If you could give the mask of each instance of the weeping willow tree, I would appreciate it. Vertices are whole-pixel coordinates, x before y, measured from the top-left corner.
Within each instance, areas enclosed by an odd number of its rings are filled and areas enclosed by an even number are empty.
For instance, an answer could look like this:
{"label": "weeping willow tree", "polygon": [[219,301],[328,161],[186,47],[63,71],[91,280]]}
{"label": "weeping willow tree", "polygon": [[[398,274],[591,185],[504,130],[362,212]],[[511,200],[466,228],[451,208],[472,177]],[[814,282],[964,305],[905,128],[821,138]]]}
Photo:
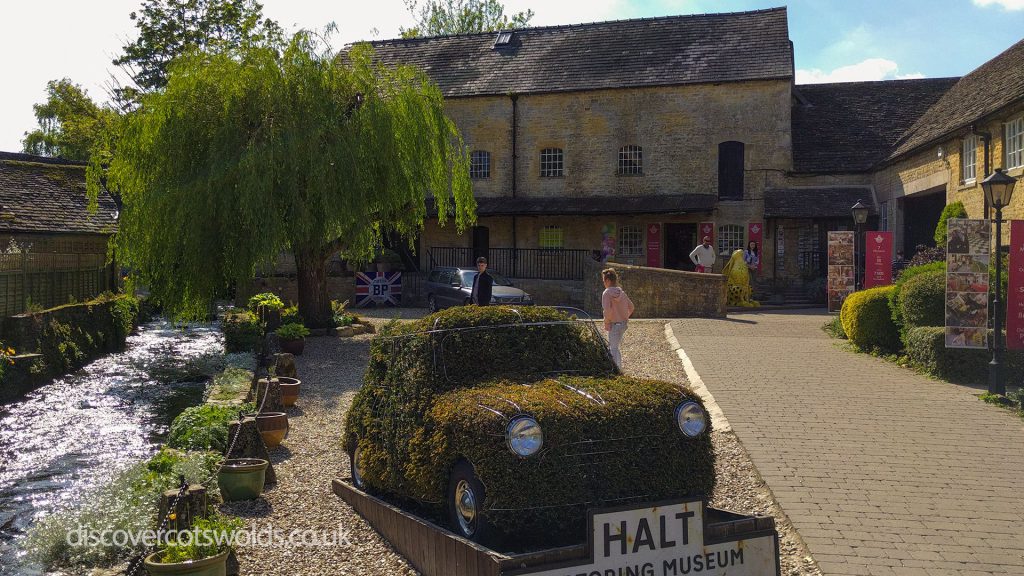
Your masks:
{"label": "weeping willow tree", "polygon": [[427,196],[433,196],[441,225],[451,217],[460,231],[473,222],[475,210],[468,173],[468,159],[456,126],[444,115],[442,95],[423,73],[410,67],[387,68],[372,63],[372,48],[359,44],[336,58],[318,37],[299,32],[285,48],[247,47],[233,53],[192,53],[173,63],[165,89],[144,96],[138,109],[125,121],[117,154],[107,170],[107,185],[119,191],[124,202],[115,246],[120,260],[163,306],[180,318],[204,316],[211,301],[233,282],[246,282],[283,252],[291,251],[296,261],[300,312],[310,326],[327,326],[332,318],[326,283],[326,261],[339,250],[348,258],[368,260],[385,235],[396,233],[410,239],[423,228]]}

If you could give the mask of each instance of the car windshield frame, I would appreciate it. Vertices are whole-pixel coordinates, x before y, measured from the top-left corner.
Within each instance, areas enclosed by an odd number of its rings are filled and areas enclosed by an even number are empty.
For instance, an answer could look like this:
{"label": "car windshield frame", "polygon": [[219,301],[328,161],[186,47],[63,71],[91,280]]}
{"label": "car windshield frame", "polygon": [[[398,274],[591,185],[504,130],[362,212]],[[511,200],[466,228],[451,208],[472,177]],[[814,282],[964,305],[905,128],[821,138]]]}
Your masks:
{"label": "car windshield frame", "polygon": [[[460,279],[462,287],[472,287],[473,281],[478,273],[476,270],[460,270]],[[511,287],[512,283],[507,278],[500,274],[489,270],[488,273],[493,278],[495,286],[502,286]]]}

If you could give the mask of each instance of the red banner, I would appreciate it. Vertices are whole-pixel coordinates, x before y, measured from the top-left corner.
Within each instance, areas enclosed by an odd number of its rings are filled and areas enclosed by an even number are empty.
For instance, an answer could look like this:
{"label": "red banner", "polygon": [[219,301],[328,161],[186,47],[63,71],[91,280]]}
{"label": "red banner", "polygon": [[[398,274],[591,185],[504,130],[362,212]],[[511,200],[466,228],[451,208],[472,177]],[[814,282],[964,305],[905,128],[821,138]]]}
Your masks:
{"label": "red banner", "polygon": [[1010,225],[1010,246],[1006,330],[1007,349],[1024,349],[1024,220],[1011,220]]}
{"label": "red banner", "polygon": [[661,267],[661,225],[657,223],[648,224],[647,231],[647,267]]}
{"label": "red banner", "polygon": [[703,222],[699,224],[699,234],[697,240],[698,244],[702,242],[703,237],[709,237],[713,246],[715,238],[714,231],[714,222]]}
{"label": "red banner", "polygon": [[866,255],[865,268],[864,288],[889,285],[893,283],[892,276],[892,232],[883,231],[866,232],[865,241],[865,251]]}
{"label": "red banner", "polygon": [[762,241],[763,235],[763,223],[759,222],[752,222],[748,224],[748,244],[744,248],[749,250],[749,242],[756,242],[757,266],[757,272],[760,273],[762,268],[763,254],[763,245]]}

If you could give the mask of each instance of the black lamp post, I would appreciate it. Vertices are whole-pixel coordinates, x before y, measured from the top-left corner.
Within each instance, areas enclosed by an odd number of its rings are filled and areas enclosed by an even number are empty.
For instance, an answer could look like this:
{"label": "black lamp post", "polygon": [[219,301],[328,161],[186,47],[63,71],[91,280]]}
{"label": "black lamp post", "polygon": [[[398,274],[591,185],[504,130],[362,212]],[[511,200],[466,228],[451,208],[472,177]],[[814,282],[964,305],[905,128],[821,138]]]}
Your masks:
{"label": "black lamp post", "polygon": [[994,334],[992,359],[989,365],[989,379],[988,392],[992,394],[1005,395],[1005,387],[1002,380],[1001,365],[1005,350],[1002,337],[1001,284],[1001,210],[1010,203],[1016,179],[1003,173],[1002,168],[997,168],[994,173],[990,175],[981,182],[987,202],[996,210],[995,220],[996,226],[995,287],[995,293],[993,301],[993,326]]}
{"label": "black lamp post", "polygon": [[860,266],[861,257],[863,256],[861,246],[862,227],[866,222],[869,211],[868,207],[859,200],[851,209],[852,216],[856,225],[855,248],[855,289],[859,291],[862,287],[862,282]]}

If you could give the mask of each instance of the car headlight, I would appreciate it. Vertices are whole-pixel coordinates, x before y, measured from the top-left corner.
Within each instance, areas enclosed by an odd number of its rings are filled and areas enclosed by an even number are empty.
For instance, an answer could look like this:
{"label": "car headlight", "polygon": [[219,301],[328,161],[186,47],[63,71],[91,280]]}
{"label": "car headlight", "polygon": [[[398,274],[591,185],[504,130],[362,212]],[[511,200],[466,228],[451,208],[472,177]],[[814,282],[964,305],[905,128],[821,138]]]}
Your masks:
{"label": "car headlight", "polygon": [[698,403],[691,401],[687,401],[678,406],[675,413],[677,424],[680,430],[687,436],[692,438],[698,436],[706,430],[707,426],[707,416],[705,412]]}
{"label": "car headlight", "polygon": [[517,455],[523,457],[528,457],[537,453],[541,448],[543,444],[543,435],[540,427],[537,421],[533,418],[529,416],[520,416],[513,419],[509,424],[506,431],[506,436],[509,448]]}

